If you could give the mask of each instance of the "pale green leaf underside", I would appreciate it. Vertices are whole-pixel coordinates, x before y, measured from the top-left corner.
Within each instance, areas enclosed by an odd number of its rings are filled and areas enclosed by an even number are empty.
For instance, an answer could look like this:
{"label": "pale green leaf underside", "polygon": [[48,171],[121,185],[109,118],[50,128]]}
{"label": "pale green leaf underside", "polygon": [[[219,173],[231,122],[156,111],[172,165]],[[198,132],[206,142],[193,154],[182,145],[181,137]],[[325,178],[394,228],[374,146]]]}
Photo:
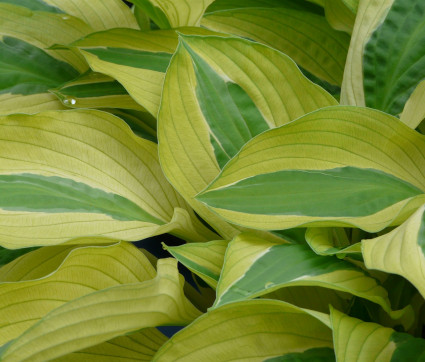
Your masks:
{"label": "pale green leaf underside", "polygon": [[284,302],[269,300],[255,300],[229,304],[209,312],[199,318],[183,330],[172,337],[158,352],[154,357],[153,361],[167,361],[179,359],[193,361],[203,361],[210,362],[243,359],[248,360],[262,360],[288,353],[303,351],[311,348],[332,347],[332,339],[330,331],[326,323],[328,316],[317,312],[307,311]]}

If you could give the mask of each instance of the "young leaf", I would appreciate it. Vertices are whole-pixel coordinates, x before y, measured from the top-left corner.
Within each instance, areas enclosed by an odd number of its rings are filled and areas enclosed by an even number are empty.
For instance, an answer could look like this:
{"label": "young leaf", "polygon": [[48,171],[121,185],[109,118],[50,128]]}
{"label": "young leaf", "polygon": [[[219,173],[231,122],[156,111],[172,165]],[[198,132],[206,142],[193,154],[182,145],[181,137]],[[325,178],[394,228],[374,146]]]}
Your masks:
{"label": "young leaf", "polygon": [[425,201],[425,137],[410,129],[396,118],[374,110],[357,107],[338,107],[325,108],[311,113],[279,128],[267,131],[250,141],[225,167],[220,174],[197,198],[221,216],[234,223],[248,227],[272,230],[303,226],[354,226],[370,232],[375,232],[391,225],[399,225]]}
{"label": "young leaf", "polygon": [[329,320],[327,315],[317,312],[302,309],[284,302],[269,300],[254,300],[229,304],[204,314],[164,344],[154,357],[153,361],[168,361],[172,359],[181,359],[211,362],[237,359],[256,360],[261,360],[295,352],[305,351],[314,348],[332,347],[332,338],[328,326]]}

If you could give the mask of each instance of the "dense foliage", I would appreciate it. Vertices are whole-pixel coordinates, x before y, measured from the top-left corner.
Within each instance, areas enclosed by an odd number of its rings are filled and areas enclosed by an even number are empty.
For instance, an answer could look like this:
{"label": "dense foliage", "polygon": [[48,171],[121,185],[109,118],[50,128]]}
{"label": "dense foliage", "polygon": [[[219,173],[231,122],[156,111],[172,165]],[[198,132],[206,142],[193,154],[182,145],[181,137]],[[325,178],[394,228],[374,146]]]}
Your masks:
{"label": "dense foliage", "polygon": [[425,134],[425,1],[417,0],[134,0],[129,4],[119,0],[0,0],[0,361],[225,361],[229,360],[282,361],[417,361],[425,355]]}

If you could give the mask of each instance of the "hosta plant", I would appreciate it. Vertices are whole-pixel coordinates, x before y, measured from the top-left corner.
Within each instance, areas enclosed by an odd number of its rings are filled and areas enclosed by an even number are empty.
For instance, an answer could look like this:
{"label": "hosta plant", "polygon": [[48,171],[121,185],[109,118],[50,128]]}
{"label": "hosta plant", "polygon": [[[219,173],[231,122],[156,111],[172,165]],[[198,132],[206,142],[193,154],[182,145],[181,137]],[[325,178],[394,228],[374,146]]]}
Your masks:
{"label": "hosta plant", "polygon": [[0,0],[0,361],[231,361],[414,361],[424,359],[425,288],[425,1],[413,0],[131,0]]}

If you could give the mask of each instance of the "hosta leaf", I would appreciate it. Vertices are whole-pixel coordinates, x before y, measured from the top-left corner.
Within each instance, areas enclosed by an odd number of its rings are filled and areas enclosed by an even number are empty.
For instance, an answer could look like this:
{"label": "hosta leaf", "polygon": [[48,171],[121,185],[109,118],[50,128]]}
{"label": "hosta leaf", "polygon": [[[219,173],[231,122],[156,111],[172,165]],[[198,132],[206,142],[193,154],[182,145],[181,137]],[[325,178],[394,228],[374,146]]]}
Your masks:
{"label": "hosta leaf", "polygon": [[83,58],[76,51],[48,50],[45,49],[58,41],[68,43],[92,31],[92,29],[79,19],[67,15],[67,21],[63,20],[63,14],[34,11],[22,7],[9,4],[0,3],[0,114],[5,114],[21,112],[32,113],[39,111],[51,109],[62,109],[63,107],[54,95],[48,93],[48,89],[56,87],[78,76],[80,71],[87,71],[87,65]]}
{"label": "hosta leaf", "polygon": [[239,151],[241,147],[255,135],[270,127],[274,127],[288,122],[310,111],[336,102],[329,94],[306,79],[287,56],[266,46],[240,39],[231,38],[184,36],[168,68],[162,96],[162,106],[159,113],[158,135],[161,164],[167,177],[198,213],[202,216],[226,238],[231,238],[237,233],[235,229],[222,221],[192,198],[217,176],[222,166]]}
{"label": "hosta leaf", "polygon": [[225,252],[229,241],[223,240],[218,240],[216,241],[212,241],[205,243],[190,243],[174,247],[166,247],[166,250],[181,263],[201,278],[212,287],[215,288],[217,284],[223,264]]}
{"label": "hosta leaf", "polygon": [[307,242],[314,252],[315,252],[319,255],[335,255],[356,254],[361,253],[361,243],[356,243],[351,246],[347,236],[345,230],[341,228],[308,228],[305,237]]}
{"label": "hosta leaf", "polygon": [[88,362],[107,362],[109,361],[126,362],[130,360],[135,361],[151,361],[156,351],[168,340],[165,336],[155,328],[147,328],[129,335],[117,337],[111,340],[95,346],[65,355],[54,360],[56,362],[79,362],[83,361]]}
{"label": "hosta leaf", "polygon": [[190,322],[200,314],[183,295],[183,284],[177,269],[177,261],[173,259],[160,259],[158,263],[158,275],[153,279],[137,283],[119,285],[88,294],[65,304],[53,310],[42,319],[21,335],[2,348],[0,352],[2,361],[21,361],[26,359],[33,361],[46,361],[85,348],[93,346],[119,336],[144,328],[170,324],[186,324]]}
{"label": "hosta leaf", "polygon": [[[94,33],[72,44],[80,50],[93,70],[110,76],[120,82],[135,100],[146,109],[155,117],[158,111],[164,75],[172,55],[176,48],[178,42],[177,33],[173,30],[166,30],[143,32],[130,29],[112,29],[108,31]],[[211,34],[210,31],[199,28],[183,28],[178,31],[192,33]]]}
{"label": "hosta leaf", "polygon": [[339,106],[318,110],[282,127],[265,132],[246,144],[238,154],[225,167],[218,178],[196,198],[210,206],[212,210],[230,221],[248,227],[273,230],[302,226],[354,226],[370,232],[376,232],[387,226],[400,224],[425,201],[425,137],[410,129],[396,118],[374,110],[357,107],[343,107]]}
{"label": "hosta leaf", "polygon": [[239,7],[233,6],[229,9],[209,12],[202,20],[202,25],[212,30],[225,32],[255,40],[281,51],[289,56],[300,66],[316,76],[333,84],[341,84],[349,42],[349,35],[331,29],[324,16],[297,8],[292,2],[277,2],[263,7],[259,4],[253,4],[249,8],[244,1],[239,1]]}
{"label": "hosta leaf", "polygon": [[[8,265],[0,269],[1,280],[0,287],[0,345],[17,337],[52,310],[64,304],[69,301],[98,290],[121,284],[127,284],[152,279],[155,275],[155,270],[143,254],[130,244],[124,242],[110,246],[82,247],[74,249],[59,247],[61,252],[55,246],[53,251],[48,247],[32,252],[21,257],[10,269]],[[40,260],[47,260],[49,267],[40,266]],[[96,242],[96,240],[86,239],[86,243]],[[56,265],[49,258],[50,257],[61,264]],[[35,259],[36,255],[43,259]]]}
{"label": "hosta leaf", "polygon": [[229,304],[206,313],[180,332],[174,335],[158,352],[154,357],[153,361],[185,360],[198,361],[251,360],[263,360],[285,354],[304,351],[314,348],[332,347],[332,339],[328,324],[328,316],[320,313],[301,309],[284,302],[269,300],[255,300]]}
{"label": "hosta leaf", "polygon": [[419,291],[425,297],[425,206],[422,206],[406,221],[402,225],[388,233],[374,239],[362,240],[362,251],[366,267],[372,269],[376,269],[391,273],[398,274],[409,280]]}
{"label": "hosta leaf", "polygon": [[391,312],[387,291],[380,285],[378,281],[371,277],[363,270],[346,261],[334,257],[318,256],[305,245],[283,244],[274,244],[248,234],[241,234],[230,243],[226,254],[222,272],[217,288],[217,297],[214,307],[219,307],[224,304],[260,296],[283,287],[296,286],[319,286],[350,293],[367,299],[382,306],[387,312]]}
{"label": "hosta leaf", "polygon": [[157,124],[156,120],[150,113],[131,110],[117,109],[107,109],[107,111],[119,117],[125,121],[131,128],[134,133],[141,137],[151,141],[157,143],[157,133],[156,135]]}
{"label": "hosta leaf", "polygon": [[7,3],[24,7],[34,11],[41,11],[55,13],[64,13],[62,10],[54,6],[50,5],[44,1],[42,0],[0,0],[0,3]]}
{"label": "hosta leaf", "polygon": [[342,0],[325,0],[324,6],[325,10],[326,18],[331,26],[335,29],[346,32],[350,34],[352,33],[356,17],[359,0],[348,1]]}
{"label": "hosta leaf", "polygon": [[361,361],[367,362],[380,361],[420,361],[425,356],[425,340],[419,338],[415,338],[408,334],[395,332],[393,329],[383,327],[378,324],[363,321],[348,316],[335,309],[331,309],[331,317],[334,340],[334,347],[337,360],[350,362]]}
{"label": "hosta leaf", "polygon": [[[88,24],[96,31],[100,31],[112,28],[131,28],[138,29],[138,25],[136,20],[130,9],[125,5],[123,1],[117,0],[69,0],[65,1],[59,0],[43,0],[43,2],[60,10],[68,14],[79,18]],[[20,5],[29,3],[25,0],[17,0]]]}
{"label": "hosta leaf", "polygon": [[315,348],[309,349],[303,352],[298,352],[286,354],[281,356],[272,358],[265,360],[267,362],[301,362],[305,361],[326,362],[331,362],[335,361],[335,354],[333,348]]}
{"label": "hosta leaf", "polygon": [[420,82],[409,98],[405,104],[403,111],[400,116],[400,120],[410,127],[414,129],[425,119],[425,80]]}
{"label": "hosta leaf", "polygon": [[343,83],[341,89],[341,104],[363,106],[366,104],[365,99],[363,79],[363,56],[365,46],[374,31],[384,19],[394,0],[376,0],[372,1],[363,1],[359,2],[356,19],[351,39],[350,47],[348,52],[344,74]]}
{"label": "hosta leaf", "polygon": [[384,21],[374,32],[366,45],[364,52],[363,65],[365,98],[367,106],[384,111],[391,114],[397,115],[402,112],[405,103],[420,81],[425,80],[425,44],[425,34],[422,30],[425,25],[425,3],[421,0],[395,0]]}
{"label": "hosta leaf", "polygon": [[146,12],[151,19],[162,29],[176,28],[186,26],[200,26],[200,21],[205,10],[214,0],[130,0],[136,5]]}
{"label": "hosta leaf", "polygon": [[76,79],[66,83],[56,89],[50,89],[61,101],[65,106],[73,108],[112,108],[131,109],[141,111],[146,111],[130,97],[124,87],[114,79],[99,73],[90,72]]}
{"label": "hosta leaf", "polygon": [[194,231],[191,221],[208,235],[214,235],[205,228],[167,182],[162,173],[158,160],[156,144],[135,136],[122,120],[104,112],[81,110],[82,111],[48,112],[32,116],[14,115],[0,118],[0,126],[2,137],[0,144],[0,232],[2,245],[11,248],[16,248],[37,245],[49,245],[58,244],[79,236],[100,235],[128,240],[137,240],[160,233],[174,230],[177,235],[197,241],[206,239]]}

